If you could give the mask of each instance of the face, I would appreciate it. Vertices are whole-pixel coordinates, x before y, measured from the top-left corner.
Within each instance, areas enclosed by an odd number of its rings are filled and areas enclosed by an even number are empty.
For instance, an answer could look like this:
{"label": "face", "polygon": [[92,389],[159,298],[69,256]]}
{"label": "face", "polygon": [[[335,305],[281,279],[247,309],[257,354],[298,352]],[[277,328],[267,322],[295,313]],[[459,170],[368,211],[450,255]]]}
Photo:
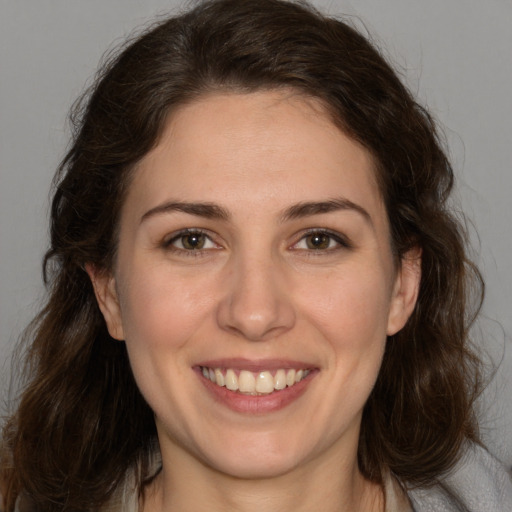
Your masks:
{"label": "face", "polygon": [[319,104],[296,94],[269,91],[247,94],[210,95],[173,113],[157,146],[138,164],[121,213],[118,256],[112,276],[89,270],[112,337],[125,340],[137,385],[154,411],[164,459],[199,462],[205,467],[240,477],[272,476],[331,460],[355,460],[362,409],[377,378],[387,337],[402,328],[414,305],[419,276],[415,267],[406,261],[397,266],[390,245],[387,217],[368,152],[333,125]]}

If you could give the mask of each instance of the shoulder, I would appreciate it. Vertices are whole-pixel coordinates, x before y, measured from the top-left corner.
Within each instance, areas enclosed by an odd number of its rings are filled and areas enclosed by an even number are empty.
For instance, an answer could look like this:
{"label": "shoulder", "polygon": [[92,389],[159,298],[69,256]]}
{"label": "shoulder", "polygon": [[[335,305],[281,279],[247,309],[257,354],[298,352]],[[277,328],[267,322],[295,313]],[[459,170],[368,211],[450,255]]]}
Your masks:
{"label": "shoulder", "polygon": [[512,510],[512,482],[511,475],[500,462],[481,446],[472,444],[467,446],[461,459],[451,471],[430,488],[420,488],[409,490],[408,495],[416,512],[480,512],[484,511],[505,512]]}

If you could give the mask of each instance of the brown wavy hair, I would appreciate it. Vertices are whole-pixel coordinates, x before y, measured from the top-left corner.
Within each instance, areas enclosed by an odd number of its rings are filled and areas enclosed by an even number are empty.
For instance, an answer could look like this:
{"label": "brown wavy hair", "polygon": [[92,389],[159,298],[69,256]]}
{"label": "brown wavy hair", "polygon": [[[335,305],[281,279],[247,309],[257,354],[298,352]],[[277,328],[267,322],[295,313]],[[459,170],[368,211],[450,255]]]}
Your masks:
{"label": "brown wavy hair", "polygon": [[374,156],[381,192],[385,202],[397,261],[413,246],[422,248],[422,277],[417,305],[405,328],[388,340],[381,371],[364,410],[358,452],[360,469],[367,478],[378,483],[387,467],[406,485],[428,485],[452,467],[465,440],[479,441],[472,405],[479,389],[479,362],[469,346],[468,330],[480,305],[484,287],[478,272],[467,258],[464,226],[447,206],[454,176],[431,116],[411,96],[389,64],[364,36],[342,20],[324,17],[308,4],[271,0],[220,0],[204,2],[188,12],[159,22],[128,43],[105,63],[89,93],[75,106],[73,144],[57,172],[51,214],[51,245],[43,263],[48,292],[46,305],[27,332],[28,350],[25,370],[28,377],[15,412],[4,425],[1,467],[6,511],[12,511],[16,497],[23,492],[42,510],[82,510],[102,506],[120,485],[129,469],[135,468],[140,491],[150,477],[150,457],[156,437],[153,415],[134,382],[124,344],[110,338],[84,267],[87,263],[108,271],[115,261],[119,212],[137,162],[157,144],[165,122],[175,108],[211,92],[245,92],[286,88],[321,100],[339,128],[362,145]]}

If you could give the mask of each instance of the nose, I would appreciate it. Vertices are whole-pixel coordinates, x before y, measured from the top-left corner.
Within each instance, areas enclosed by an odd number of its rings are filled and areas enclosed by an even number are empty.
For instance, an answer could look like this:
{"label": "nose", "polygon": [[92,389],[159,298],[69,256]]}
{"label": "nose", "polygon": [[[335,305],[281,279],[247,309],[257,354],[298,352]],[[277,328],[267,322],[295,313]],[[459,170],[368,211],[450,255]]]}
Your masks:
{"label": "nose", "polygon": [[219,304],[217,316],[219,326],[223,329],[251,341],[262,341],[279,336],[292,328],[296,317],[290,294],[290,290],[286,283],[286,279],[282,271],[270,258],[266,259],[246,258],[233,264],[226,279],[225,294]]}

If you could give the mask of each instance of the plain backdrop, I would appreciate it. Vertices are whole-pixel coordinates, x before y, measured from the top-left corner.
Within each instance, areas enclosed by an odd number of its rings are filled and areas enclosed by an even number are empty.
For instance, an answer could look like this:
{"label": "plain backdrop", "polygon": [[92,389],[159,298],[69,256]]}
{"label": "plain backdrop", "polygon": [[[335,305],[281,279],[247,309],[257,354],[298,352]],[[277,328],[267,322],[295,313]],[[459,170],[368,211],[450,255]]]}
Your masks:
{"label": "plain backdrop", "polygon": [[[510,203],[512,192],[512,0],[316,0],[315,5],[328,14],[349,16],[363,31],[368,30],[388,58],[392,60],[411,89],[430,109],[444,130],[458,180],[456,197],[473,223],[474,256],[485,276],[487,287],[484,316],[479,325],[481,345],[500,366],[481,400],[482,431],[489,449],[512,467],[512,207]],[[47,245],[47,228],[50,180],[68,144],[69,132],[66,117],[71,104],[90,82],[103,53],[119,43],[137,27],[166,12],[177,12],[184,4],[174,0],[0,0],[0,378],[1,413],[5,411],[4,402],[16,389],[9,390],[11,354],[22,329],[37,311],[44,295],[41,277],[41,260]]]}

